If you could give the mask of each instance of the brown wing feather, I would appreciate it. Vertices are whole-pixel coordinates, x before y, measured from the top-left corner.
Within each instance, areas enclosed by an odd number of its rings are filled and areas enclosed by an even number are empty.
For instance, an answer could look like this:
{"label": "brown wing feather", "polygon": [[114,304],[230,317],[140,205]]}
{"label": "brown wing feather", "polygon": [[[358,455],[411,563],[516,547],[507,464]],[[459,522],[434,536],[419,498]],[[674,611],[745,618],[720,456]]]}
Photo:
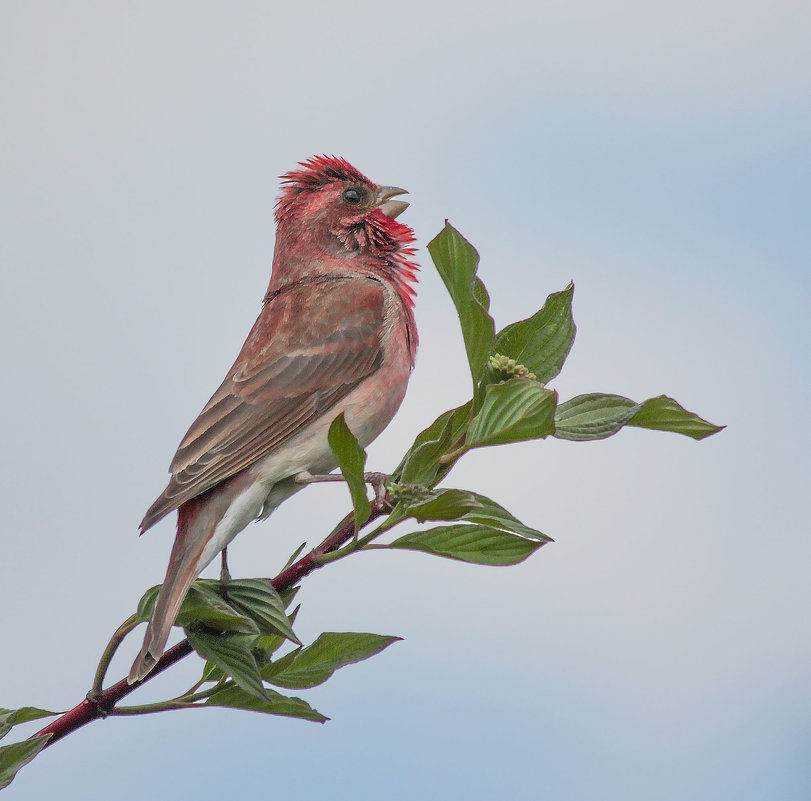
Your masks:
{"label": "brown wing feather", "polygon": [[[140,527],[145,530],[171,511],[266,455],[338,402],[381,365],[384,289],[378,280],[363,278],[328,278],[294,284],[268,300],[228,375],[185,435],[169,468],[172,476],[166,489],[145,515]],[[323,303],[326,292],[330,302]]]}

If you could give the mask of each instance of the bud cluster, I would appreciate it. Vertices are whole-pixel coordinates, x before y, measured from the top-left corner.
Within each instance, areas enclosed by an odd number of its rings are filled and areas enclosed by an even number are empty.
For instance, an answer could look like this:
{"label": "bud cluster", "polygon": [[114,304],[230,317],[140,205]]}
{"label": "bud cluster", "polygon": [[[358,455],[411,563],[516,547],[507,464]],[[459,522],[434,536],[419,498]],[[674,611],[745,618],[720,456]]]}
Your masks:
{"label": "bud cluster", "polygon": [[527,367],[513,359],[501,354],[495,354],[489,357],[489,365],[494,372],[498,377],[500,381],[504,381],[514,378],[527,378],[533,380],[537,379],[535,374],[531,373]]}
{"label": "bud cluster", "polygon": [[432,490],[422,486],[414,484],[389,482],[386,487],[387,491],[395,503],[399,502],[403,502],[407,504],[426,500],[433,495]]}

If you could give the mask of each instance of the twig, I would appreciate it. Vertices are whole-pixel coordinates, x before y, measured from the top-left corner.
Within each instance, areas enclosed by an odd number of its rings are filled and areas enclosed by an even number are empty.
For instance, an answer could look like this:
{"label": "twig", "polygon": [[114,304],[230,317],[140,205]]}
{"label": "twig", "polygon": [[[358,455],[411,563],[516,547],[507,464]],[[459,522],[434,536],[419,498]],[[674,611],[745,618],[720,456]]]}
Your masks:
{"label": "twig", "polygon": [[[104,678],[110,663],[118,647],[129,632],[131,632],[140,622],[135,615],[132,615],[118,628],[111,638],[100,660],[95,676],[92,688],[87,695],[87,699],[92,703],[99,706],[102,692]],[[102,706],[101,711],[105,711]]]}
{"label": "twig", "polygon": [[[86,697],[78,705],[55,720],[32,736],[51,735],[46,747],[50,747],[56,741],[94,720],[105,717],[113,711],[117,703],[136,689],[193,652],[191,645],[184,639],[165,652],[146,677],[129,685],[126,677],[105,690],[101,690],[101,682],[106,671],[106,664],[100,664],[91,694],[96,690],[92,700]],[[353,537],[355,530],[354,515],[346,516],[321,544],[270,580],[277,592],[291,588],[307,575],[322,566],[319,557],[337,549]],[[390,511],[390,504],[384,499],[372,503],[370,521]],[[116,641],[117,635],[129,624],[129,619],[119,628],[105,651],[102,662],[115,651],[120,640]]]}

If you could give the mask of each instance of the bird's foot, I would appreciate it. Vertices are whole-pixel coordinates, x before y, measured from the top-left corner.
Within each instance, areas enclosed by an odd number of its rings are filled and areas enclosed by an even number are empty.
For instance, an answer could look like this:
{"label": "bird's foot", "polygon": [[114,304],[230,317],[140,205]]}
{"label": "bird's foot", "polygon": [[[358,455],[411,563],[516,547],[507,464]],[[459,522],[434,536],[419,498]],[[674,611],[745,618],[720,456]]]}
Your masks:
{"label": "bird's foot", "polygon": [[[375,501],[378,505],[382,503],[392,505],[385,499],[386,491],[386,483],[391,476],[388,474],[377,472],[366,472],[364,475],[364,481],[373,487],[375,494]],[[304,485],[314,483],[343,481],[345,480],[341,474],[337,473],[322,475],[314,475],[307,471],[301,471],[293,476],[292,480],[296,483]]]}
{"label": "bird's foot", "polygon": [[372,486],[375,494],[375,503],[378,505],[384,504],[390,507],[392,506],[386,499],[386,483],[391,476],[388,474],[377,472],[368,472],[364,474],[364,480]]}

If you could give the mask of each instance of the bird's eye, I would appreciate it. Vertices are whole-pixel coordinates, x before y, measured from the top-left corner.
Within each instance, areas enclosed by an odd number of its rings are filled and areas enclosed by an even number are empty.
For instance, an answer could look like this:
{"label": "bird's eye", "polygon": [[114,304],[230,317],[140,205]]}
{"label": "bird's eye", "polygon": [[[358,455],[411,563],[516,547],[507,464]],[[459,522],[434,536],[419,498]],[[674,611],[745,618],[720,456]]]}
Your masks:
{"label": "bird's eye", "polygon": [[356,188],[347,188],[342,195],[343,200],[351,205],[359,205],[363,199],[363,195],[362,191]]}

